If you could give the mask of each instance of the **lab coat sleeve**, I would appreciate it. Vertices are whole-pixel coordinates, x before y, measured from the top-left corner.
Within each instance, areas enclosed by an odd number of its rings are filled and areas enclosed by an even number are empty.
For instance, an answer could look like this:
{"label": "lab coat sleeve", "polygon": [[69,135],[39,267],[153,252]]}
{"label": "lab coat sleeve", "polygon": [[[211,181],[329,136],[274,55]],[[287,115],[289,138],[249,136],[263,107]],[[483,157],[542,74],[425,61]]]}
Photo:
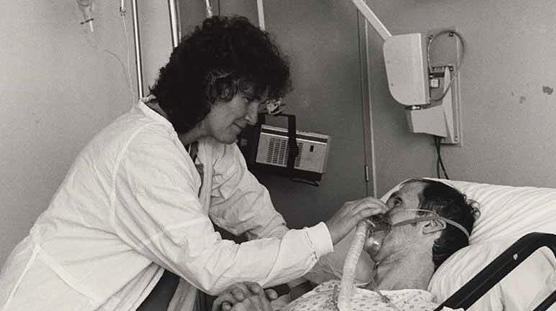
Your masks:
{"label": "lab coat sleeve", "polygon": [[212,181],[210,217],[217,225],[235,235],[245,234],[249,240],[267,237],[282,237],[288,230],[282,215],[275,210],[268,191],[247,168],[244,158],[236,144],[226,145],[221,144],[213,148],[214,169]]}
{"label": "lab coat sleeve", "polygon": [[134,250],[150,260],[175,273],[198,288],[214,296],[236,282],[247,281],[257,282],[264,286],[269,286],[286,282],[302,275],[311,268],[321,255],[333,251],[329,232],[324,224],[301,230],[289,230],[282,239],[272,238],[261,239],[240,244],[221,239],[197,198],[198,189],[195,185],[195,173],[186,160],[183,151],[170,140],[158,139],[156,134],[146,135],[132,144],[123,153],[115,179],[115,188],[113,198],[113,225],[118,236]]}

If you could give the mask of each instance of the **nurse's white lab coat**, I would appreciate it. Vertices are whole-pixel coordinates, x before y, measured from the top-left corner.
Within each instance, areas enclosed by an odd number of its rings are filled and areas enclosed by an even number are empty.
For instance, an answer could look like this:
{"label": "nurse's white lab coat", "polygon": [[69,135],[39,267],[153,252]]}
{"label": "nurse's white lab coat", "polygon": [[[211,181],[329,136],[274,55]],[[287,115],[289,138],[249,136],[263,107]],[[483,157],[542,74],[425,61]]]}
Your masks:
{"label": "nurse's white lab coat", "polygon": [[[99,133],[79,155],[52,200],[49,207],[38,219],[25,239],[19,244],[6,261],[0,275],[0,311],[69,310],[135,310],[158,282],[165,268],[182,277],[171,304],[171,310],[192,310],[197,288],[214,295],[236,282],[248,280],[267,286],[287,282],[301,276],[311,268],[321,255],[333,251],[330,236],[324,223],[301,230],[287,230],[282,217],[273,208],[267,190],[248,172],[243,158],[236,145],[221,144],[212,139],[204,139],[199,142],[198,162],[204,165],[202,181],[193,161],[179,140],[171,124],[140,101],[133,109]],[[212,221],[235,234],[245,233],[253,240],[239,245],[221,238],[214,230]]]}

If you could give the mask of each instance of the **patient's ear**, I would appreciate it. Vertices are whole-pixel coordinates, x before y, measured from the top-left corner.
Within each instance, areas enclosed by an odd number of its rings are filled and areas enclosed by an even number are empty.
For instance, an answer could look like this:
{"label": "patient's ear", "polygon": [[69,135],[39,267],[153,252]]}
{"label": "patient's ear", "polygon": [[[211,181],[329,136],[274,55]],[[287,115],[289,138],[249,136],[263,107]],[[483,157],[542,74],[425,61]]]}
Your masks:
{"label": "patient's ear", "polygon": [[429,234],[433,233],[440,232],[445,229],[447,225],[445,221],[442,219],[434,219],[426,222],[426,224],[424,225],[422,230],[423,234]]}

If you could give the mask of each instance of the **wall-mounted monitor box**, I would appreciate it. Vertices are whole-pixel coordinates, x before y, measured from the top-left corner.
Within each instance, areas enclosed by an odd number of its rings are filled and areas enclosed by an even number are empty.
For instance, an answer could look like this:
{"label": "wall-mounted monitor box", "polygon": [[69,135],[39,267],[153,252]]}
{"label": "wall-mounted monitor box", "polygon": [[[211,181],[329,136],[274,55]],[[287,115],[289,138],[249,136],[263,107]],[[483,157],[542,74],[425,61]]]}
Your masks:
{"label": "wall-mounted monitor box", "polygon": [[402,104],[407,106],[424,105],[429,103],[429,88],[428,69],[426,53],[426,42],[422,34],[418,33],[391,36],[386,39],[383,46],[383,50],[388,83],[391,94],[395,100]]}
{"label": "wall-mounted monitor box", "polygon": [[[330,137],[327,135],[301,131],[296,131],[296,139],[299,150],[299,155],[295,158],[294,169],[317,173],[321,174],[326,172],[326,167],[330,142]],[[255,163],[287,168],[287,159],[289,150],[288,143],[288,129],[266,125],[262,125],[258,145]]]}

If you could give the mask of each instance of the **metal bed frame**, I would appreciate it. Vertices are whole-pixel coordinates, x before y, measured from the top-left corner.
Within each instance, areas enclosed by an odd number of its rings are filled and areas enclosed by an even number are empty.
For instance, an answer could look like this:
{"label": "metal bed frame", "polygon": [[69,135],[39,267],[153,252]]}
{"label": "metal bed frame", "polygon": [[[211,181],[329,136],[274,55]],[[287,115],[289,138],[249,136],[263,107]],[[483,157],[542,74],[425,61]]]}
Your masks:
{"label": "metal bed frame", "polygon": [[[533,232],[524,236],[517,241],[495,259],[480,272],[438,307],[433,311],[441,311],[444,306],[454,309],[462,308],[465,310],[471,306],[480,298],[534,252],[541,247],[548,247],[556,257],[556,235],[553,234]],[[556,300],[556,289],[543,301],[532,311],[543,311],[548,309]]]}

